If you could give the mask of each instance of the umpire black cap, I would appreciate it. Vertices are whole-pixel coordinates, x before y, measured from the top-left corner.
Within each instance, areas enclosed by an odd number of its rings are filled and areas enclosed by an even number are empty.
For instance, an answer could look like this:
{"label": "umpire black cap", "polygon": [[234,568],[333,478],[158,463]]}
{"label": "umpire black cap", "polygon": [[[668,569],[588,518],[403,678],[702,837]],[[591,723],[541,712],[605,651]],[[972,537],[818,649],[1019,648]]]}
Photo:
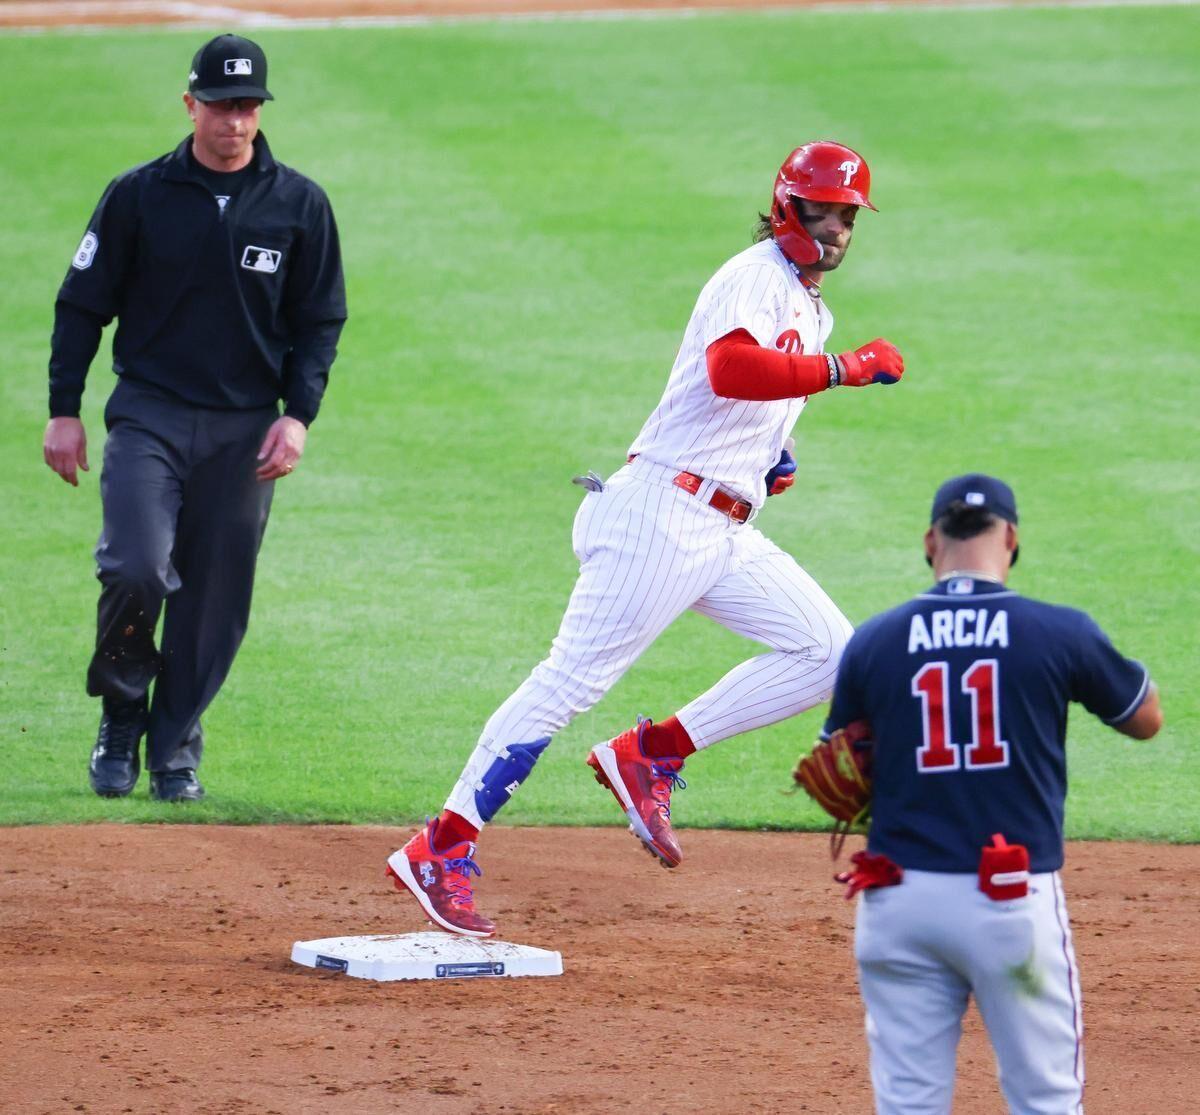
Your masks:
{"label": "umpire black cap", "polygon": [[251,40],[232,34],[224,34],[214,38],[201,47],[194,57],[189,77],[188,90],[196,99],[206,102],[240,98],[275,99],[267,89],[267,62],[264,50]]}
{"label": "umpire black cap", "polygon": [[1011,488],[1001,480],[982,474],[969,474],[948,480],[940,486],[935,495],[931,511],[931,523],[935,523],[956,504],[981,508],[1015,525],[1018,521],[1015,496]]}

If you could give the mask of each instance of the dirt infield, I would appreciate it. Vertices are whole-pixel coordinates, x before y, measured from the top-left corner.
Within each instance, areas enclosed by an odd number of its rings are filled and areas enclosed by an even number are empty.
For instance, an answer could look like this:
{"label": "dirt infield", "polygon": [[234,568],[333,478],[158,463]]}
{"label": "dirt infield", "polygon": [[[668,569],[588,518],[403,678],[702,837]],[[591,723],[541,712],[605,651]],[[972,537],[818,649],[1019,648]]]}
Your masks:
{"label": "dirt infield", "polygon": [[798,7],[796,0],[593,0],[222,0],[212,3],[171,0],[0,0],[0,28],[96,27],[165,24],[186,24],[231,26],[310,20],[415,19],[640,10],[653,11],[685,8]]}
{"label": "dirt infield", "polygon": [[[561,978],[380,985],[294,966],[288,958],[292,941],[341,934],[415,931],[426,927],[409,901],[388,890],[381,865],[401,834],[380,828],[87,826],[0,830],[0,1048],[0,1110],[18,1112],[375,1113],[809,1112],[842,1115],[870,1110],[862,1021],[851,956],[852,908],[830,881],[827,842],[822,836],[684,831],[685,865],[663,872],[618,829],[489,829],[479,899],[509,939],[561,950],[566,970]],[[1064,870],[1084,985],[1089,1112],[1181,1113],[1196,1111],[1200,926],[1193,890],[1200,848],[1076,844]],[[990,1053],[973,1014],[960,1058],[959,1113],[1000,1113]]]}
{"label": "dirt infield", "polygon": [[[166,24],[228,27],[286,25],[309,21],[418,20],[455,18],[578,14],[748,8],[797,8],[815,4],[845,3],[851,5],[864,0],[216,0],[212,2],[180,0],[0,0],[0,28],[98,27]],[[948,0],[902,0],[907,3],[944,3]],[[958,6],[973,0],[953,0]],[[982,6],[995,0],[977,0]]]}

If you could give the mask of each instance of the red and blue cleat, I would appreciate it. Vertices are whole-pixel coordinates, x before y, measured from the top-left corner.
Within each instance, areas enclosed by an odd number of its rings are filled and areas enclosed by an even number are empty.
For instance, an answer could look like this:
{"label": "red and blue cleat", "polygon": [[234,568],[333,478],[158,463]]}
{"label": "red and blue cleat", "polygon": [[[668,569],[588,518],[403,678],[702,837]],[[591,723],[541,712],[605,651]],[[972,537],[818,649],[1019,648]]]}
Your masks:
{"label": "red and blue cleat", "polygon": [[398,890],[407,890],[417,901],[428,918],[438,926],[453,933],[473,937],[491,937],[495,932],[496,924],[475,910],[471,876],[483,874],[474,860],[475,844],[466,840],[439,852],[434,851],[433,842],[437,823],[435,819],[429,822],[403,847],[387,859],[387,874],[393,879]]}
{"label": "red and blue cleat", "polygon": [[653,758],[644,754],[641,743],[643,733],[651,722],[640,717],[637,726],[608,741],[593,747],[587,760],[598,782],[610,790],[629,819],[631,830],[664,867],[673,868],[681,862],[682,852],[671,826],[671,792],[687,787],[679,772],[684,764],[682,759]]}

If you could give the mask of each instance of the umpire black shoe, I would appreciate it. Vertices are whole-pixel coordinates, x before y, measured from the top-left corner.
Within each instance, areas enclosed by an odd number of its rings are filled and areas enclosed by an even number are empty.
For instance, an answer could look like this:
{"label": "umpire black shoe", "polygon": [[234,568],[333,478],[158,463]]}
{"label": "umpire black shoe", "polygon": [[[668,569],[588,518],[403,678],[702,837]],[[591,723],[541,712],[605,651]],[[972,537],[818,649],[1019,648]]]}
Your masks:
{"label": "umpire black shoe", "polygon": [[205,793],[204,788],[198,780],[194,769],[184,768],[177,770],[150,773],[150,797],[156,800],[166,802],[186,802],[203,800]]}
{"label": "umpire black shoe", "polygon": [[100,796],[114,798],[127,796],[136,784],[140,770],[139,743],[147,728],[148,716],[147,703],[144,698],[138,701],[123,703],[105,699],[96,743],[91,754],[89,766],[89,778],[92,789]]}

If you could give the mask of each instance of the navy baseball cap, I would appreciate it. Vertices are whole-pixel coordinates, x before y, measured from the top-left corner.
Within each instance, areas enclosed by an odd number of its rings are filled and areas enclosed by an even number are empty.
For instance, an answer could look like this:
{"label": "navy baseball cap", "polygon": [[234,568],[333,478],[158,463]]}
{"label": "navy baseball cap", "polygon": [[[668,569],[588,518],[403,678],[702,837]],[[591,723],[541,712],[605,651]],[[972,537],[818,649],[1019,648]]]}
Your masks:
{"label": "navy baseball cap", "polygon": [[956,504],[981,508],[1015,525],[1018,521],[1015,497],[1011,488],[1001,480],[982,474],[968,474],[945,481],[935,493],[931,511],[931,523],[935,523]]}
{"label": "navy baseball cap", "polygon": [[224,34],[214,38],[202,46],[193,58],[187,90],[198,100],[205,102],[240,98],[275,99],[267,89],[267,60],[261,48],[251,40],[232,34]]}

